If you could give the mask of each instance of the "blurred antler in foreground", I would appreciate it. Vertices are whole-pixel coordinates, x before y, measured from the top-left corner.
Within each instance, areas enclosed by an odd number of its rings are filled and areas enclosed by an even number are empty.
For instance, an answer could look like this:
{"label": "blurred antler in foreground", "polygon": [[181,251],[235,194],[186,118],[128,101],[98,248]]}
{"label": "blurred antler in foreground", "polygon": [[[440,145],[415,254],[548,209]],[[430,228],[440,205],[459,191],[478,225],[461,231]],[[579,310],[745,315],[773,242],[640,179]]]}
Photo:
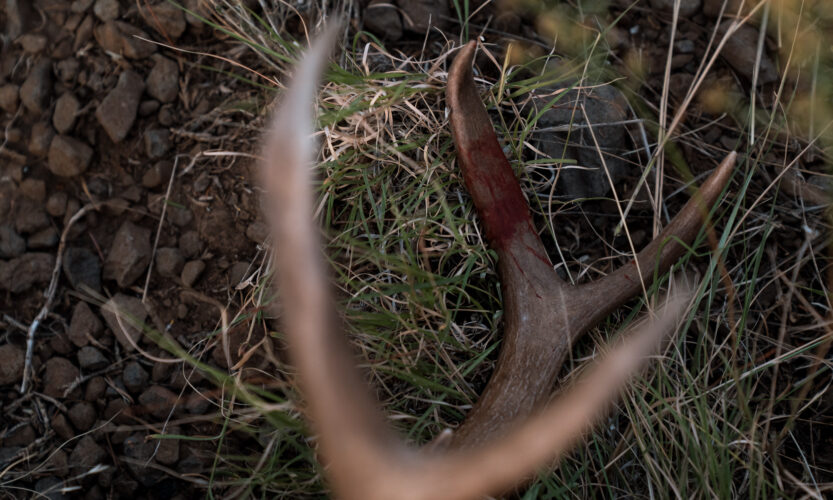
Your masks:
{"label": "blurred antler in foreground", "polygon": [[283,302],[284,320],[292,359],[298,371],[314,430],[319,434],[321,450],[336,495],[346,499],[469,499],[506,491],[567,451],[593,424],[660,341],[673,328],[691,296],[690,288],[670,294],[653,319],[644,321],[570,389],[547,405],[552,385],[566,353],[574,340],[624,301],[640,292],[646,281],[665,272],[684,250],[677,240],[689,243],[698,232],[701,220],[718,197],[731,172],[734,154],[727,158],[657,240],[640,252],[635,262],[594,283],[575,288],[559,280],[534,229],[519,184],[502,152],[472,79],[471,64],[476,46],[470,42],[458,55],[449,74],[448,100],[455,142],[463,175],[492,245],[499,253],[499,271],[505,300],[504,343],[495,372],[481,399],[453,437],[451,449],[443,453],[411,449],[393,434],[357,371],[346,340],[339,330],[313,218],[312,159],[312,111],[319,75],[336,34],[331,28],[317,40],[300,66],[276,113],[265,141],[263,179],[269,193],[267,204],[274,234],[278,287]]}

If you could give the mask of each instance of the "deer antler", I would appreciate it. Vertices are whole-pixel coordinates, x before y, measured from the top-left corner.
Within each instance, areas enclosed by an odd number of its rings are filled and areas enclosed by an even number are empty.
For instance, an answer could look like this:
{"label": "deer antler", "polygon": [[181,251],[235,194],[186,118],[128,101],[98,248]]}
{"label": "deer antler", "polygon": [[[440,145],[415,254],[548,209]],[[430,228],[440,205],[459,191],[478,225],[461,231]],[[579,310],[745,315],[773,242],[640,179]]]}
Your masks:
{"label": "deer antler", "polygon": [[691,294],[689,289],[670,294],[654,320],[644,321],[571,389],[545,407],[554,378],[572,341],[641,288],[640,280],[648,280],[655,270],[663,274],[683,249],[673,238],[688,242],[696,235],[701,217],[716,200],[731,171],[731,154],[662,234],[636,257],[638,265],[628,265],[602,280],[575,289],[559,280],[533,227],[521,189],[501,151],[473,83],[470,66],[476,45],[470,43],[461,50],[450,71],[448,99],[453,131],[464,179],[499,257],[499,270],[505,299],[504,344],[496,370],[480,401],[454,436],[452,449],[441,454],[411,449],[395,437],[358,374],[345,339],[336,323],[316,232],[312,225],[313,197],[310,178],[312,117],[311,108],[320,71],[336,33],[330,28],[314,43],[284,97],[265,139],[263,172],[276,246],[277,283],[284,305],[284,320],[293,362],[308,400],[308,413],[316,430],[334,491],[345,499],[468,499],[507,490],[567,450],[593,423],[660,340],[674,326]]}

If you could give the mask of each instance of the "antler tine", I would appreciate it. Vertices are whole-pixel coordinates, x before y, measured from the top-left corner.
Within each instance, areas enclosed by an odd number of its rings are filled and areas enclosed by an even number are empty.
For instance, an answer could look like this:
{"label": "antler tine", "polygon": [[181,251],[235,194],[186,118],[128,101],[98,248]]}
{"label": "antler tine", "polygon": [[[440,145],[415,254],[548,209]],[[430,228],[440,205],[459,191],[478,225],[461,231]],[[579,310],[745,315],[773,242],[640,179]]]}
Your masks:
{"label": "antler tine", "polygon": [[499,145],[487,113],[474,84],[472,64],[477,44],[474,40],[460,49],[449,72],[448,95],[451,125],[463,177],[492,245],[498,253],[504,303],[504,340],[496,368],[484,392],[452,439],[452,446],[467,447],[483,442],[484,437],[499,433],[513,420],[530,414],[550,397],[555,379],[573,342],[617,307],[640,292],[644,283],[665,273],[685,249],[681,242],[690,243],[696,235],[711,206],[715,203],[731,175],[736,157],[735,152],[729,155],[661,234],[638,254],[639,267],[632,261],[604,279],[579,287],[567,285],[555,272],[531,220],[526,201],[515,176]]}
{"label": "antler tine", "polygon": [[[292,360],[298,370],[299,382],[308,399],[307,412],[317,433],[334,491],[344,499],[468,499],[501,492],[530,476],[536,468],[563,454],[580,435],[590,429],[599,413],[606,407],[649,352],[655,350],[658,340],[672,328],[692,294],[688,289],[673,294],[658,314],[658,319],[641,326],[576,385],[521,426],[509,427],[515,416],[499,413],[496,418],[508,418],[507,422],[492,423],[484,429],[485,435],[445,454],[417,453],[395,438],[356,370],[345,338],[339,334],[316,230],[313,224],[313,192],[311,187],[312,133],[311,108],[319,75],[336,32],[333,27],[320,36],[300,66],[272,122],[263,150],[263,180],[269,192],[269,213],[275,237],[276,282],[284,305],[283,316]],[[504,227],[506,236],[489,231],[501,253],[500,268],[504,289],[510,291],[506,298],[506,330],[516,340],[526,338],[518,332],[519,325],[538,327],[531,339],[541,338],[554,327],[543,320],[530,321],[528,316],[550,317],[548,310],[565,306],[568,294],[553,308],[536,293],[550,285],[544,270],[552,271],[537,237],[526,210],[504,206],[495,212],[520,217]],[[493,159],[494,175],[502,176],[508,204],[513,196],[522,195],[516,181],[500,173],[501,163]],[[501,356],[502,363],[514,343],[508,341]],[[494,145],[484,143],[485,151],[495,152],[496,139],[492,131]],[[522,394],[525,386],[502,388]],[[530,399],[532,405],[542,397],[536,393]],[[552,349],[536,357],[552,356]],[[538,375],[527,373],[522,376],[533,379]],[[458,130],[454,133],[461,149]],[[461,108],[452,108],[453,117]]]}

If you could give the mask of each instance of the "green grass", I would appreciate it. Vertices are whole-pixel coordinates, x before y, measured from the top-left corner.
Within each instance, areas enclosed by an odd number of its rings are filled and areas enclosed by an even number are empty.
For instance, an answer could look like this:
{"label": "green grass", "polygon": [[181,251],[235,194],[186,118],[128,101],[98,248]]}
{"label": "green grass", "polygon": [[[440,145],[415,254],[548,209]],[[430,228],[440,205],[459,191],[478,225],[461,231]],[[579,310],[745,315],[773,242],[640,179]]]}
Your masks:
{"label": "green grass", "polygon": [[[813,356],[825,350],[831,334],[815,318],[829,314],[824,255],[828,223],[821,209],[807,209],[800,199],[781,191],[780,174],[809,140],[817,140],[816,160],[803,162],[805,173],[820,174],[829,162],[830,118],[825,104],[809,118],[799,114],[811,88],[815,100],[833,95],[831,56],[820,46],[803,61],[792,60],[795,81],[784,81],[774,104],[753,106],[747,97],[732,103],[719,124],[711,123],[713,115],[691,115],[666,145],[665,184],[683,190],[681,181],[710,169],[725,153],[723,146],[704,139],[711,126],[744,140],[740,164],[723,201],[712,214],[715,247],[703,236],[678,267],[698,270],[703,283],[684,326],[664,354],[630,389],[614,411],[553,471],[545,471],[519,495],[523,498],[650,497],[791,497],[801,492],[830,490],[830,472],[815,462],[805,436],[808,421],[829,426],[818,403],[831,370]],[[489,250],[459,175],[444,109],[445,65],[395,58],[377,43],[367,48],[374,62],[363,63],[366,38],[357,35],[344,44],[320,94],[319,221],[326,235],[326,249],[350,339],[392,425],[412,444],[422,444],[461,421],[487,381],[500,346],[501,300],[495,254]],[[525,149],[538,117],[517,105],[534,89],[555,84],[571,89],[579,77],[586,84],[618,80],[654,146],[660,136],[658,93],[645,90],[650,84],[640,72],[625,75],[602,35],[589,29],[585,44],[572,52],[560,74],[534,73],[542,58],[504,65],[500,78],[481,88],[496,128],[525,187],[551,256],[574,276],[595,277],[625,260],[612,258],[595,233],[582,233],[584,214],[581,204],[533,195],[528,172],[537,165],[569,163],[570,158],[530,159]],[[178,350],[228,392],[217,415],[223,433],[209,438],[217,454],[208,496],[232,491],[257,497],[318,497],[326,492],[314,445],[296,405],[291,366],[273,366],[280,388],[253,387]],[[218,2],[209,23],[254,50],[265,69],[285,75],[299,54],[292,40],[253,13]],[[617,312],[578,345],[561,375],[567,384],[597,349],[633,319],[646,297]],[[261,283],[240,299],[236,321],[263,322],[261,310],[271,299],[268,264],[264,263]],[[791,35],[830,27],[832,16],[813,20],[810,8],[791,25],[776,26],[770,13],[770,31],[783,36],[781,59],[791,58]],[[652,186],[656,160],[643,153],[632,155]],[[264,82],[237,67],[228,75],[262,89]],[[712,159],[709,165],[688,165],[683,147]],[[580,0],[570,14],[572,20],[599,10]],[[459,1],[453,11],[462,23],[472,14],[469,1]],[[667,198],[667,209],[672,215],[685,201],[685,194]],[[773,293],[779,298],[801,295],[812,311],[798,300],[763,300]],[[290,18],[292,12],[277,6],[272,19]],[[234,449],[227,439],[237,442],[246,435],[248,450]],[[801,242],[783,242],[784,233],[805,237]],[[598,233],[612,239],[614,222]],[[648,226],[629,220],[625,229]],[[265,90],[262,103],[273,98],[273,90]],[[796,149],[785,136],[801,141]]]}

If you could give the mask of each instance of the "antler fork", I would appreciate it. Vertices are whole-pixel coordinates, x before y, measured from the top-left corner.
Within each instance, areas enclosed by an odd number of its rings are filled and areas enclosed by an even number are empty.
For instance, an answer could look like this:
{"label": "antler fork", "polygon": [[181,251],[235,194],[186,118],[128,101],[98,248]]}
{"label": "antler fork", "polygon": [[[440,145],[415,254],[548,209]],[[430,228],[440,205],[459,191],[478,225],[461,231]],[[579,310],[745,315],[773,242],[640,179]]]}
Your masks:
{"label": "antler fork", "polygon": [[473,83],[471,64],[476,46],[473,42],[461,49],[449,72],[448,95],[452,128],[462,172],[491,244],[499,254],[499,271],[504,297],[504,343],[496,369],[483,395],[452,439],[451,448],[443,453],[412,449],[396,438],[358,375],[348,346],[336,323],[316,229],[312,226],[313,198],[310,180],[312,116],[310,107],[315,97],[318,77],[336,33],[330,28],[314,43],[284,96],[265,141],[263,179],[269,191],[268,208],[276,243],[277,284],[284,306],[283,316],[293,362],[298,370],[300,384],[307,397],[308,414],[318,435],[334,491],[345,499],[468,499],[507,490],[567,450],[593,423],[664,334],[673,327],[690,297],[690,290],[670,294],[653,321],[645,321],[571,389],[547,405],[556,374],[575,339],[627,299],[637,294],[651,277],[665,272],[697,233],[703,216],[717,199],[731,173],[735,155],[728,156],[661,235],[638,254],[636,260],[601,280],[576,288],[558,279],[534,228],[520,186],[501,150]]}

